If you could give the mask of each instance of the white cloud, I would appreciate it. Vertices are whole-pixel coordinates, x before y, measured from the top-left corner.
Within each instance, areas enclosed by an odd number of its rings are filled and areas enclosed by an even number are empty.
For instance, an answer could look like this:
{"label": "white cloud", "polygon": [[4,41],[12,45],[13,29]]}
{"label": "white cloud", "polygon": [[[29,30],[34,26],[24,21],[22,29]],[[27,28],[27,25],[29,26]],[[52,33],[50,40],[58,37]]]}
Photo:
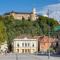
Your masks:
{"label": "white cloud", "polygon": [[49,16],[52,18],[54,18],[58,21],[60,21],[60,3],[56,4],[49,5],[44,7],[41,13],[44,15],[47,14],[49,8]]}

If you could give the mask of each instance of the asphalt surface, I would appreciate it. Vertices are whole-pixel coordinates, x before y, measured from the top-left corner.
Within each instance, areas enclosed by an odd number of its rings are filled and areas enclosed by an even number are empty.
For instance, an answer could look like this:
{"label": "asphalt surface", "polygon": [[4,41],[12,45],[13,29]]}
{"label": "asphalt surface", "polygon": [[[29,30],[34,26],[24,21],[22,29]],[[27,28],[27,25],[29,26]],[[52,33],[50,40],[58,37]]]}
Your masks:
{"label": "asphalt surface", "polygon": [[1,55],[0,53],[0,60],[56,60],[60,60],[60,57],[56,56],[58,57],[54,56],[51,56],[50,59],[48,59],[48,56],[43,56],[37,55],[25,54],[15,54],[9,53],[11,54],[7,54]]}

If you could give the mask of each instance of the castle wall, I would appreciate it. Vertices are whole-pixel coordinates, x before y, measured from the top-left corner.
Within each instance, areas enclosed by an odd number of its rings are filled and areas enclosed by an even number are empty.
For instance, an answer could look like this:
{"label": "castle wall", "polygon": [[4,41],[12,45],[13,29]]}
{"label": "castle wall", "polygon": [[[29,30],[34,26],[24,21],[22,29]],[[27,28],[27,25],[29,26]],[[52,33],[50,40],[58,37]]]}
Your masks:
{"label": "castle wall", "polygon": [[31,20],[34,21],[35,21],[37,17],[36,16],[35,14],[31,14]]}
{"label": "castle wall", "polygon": [[32,19],[30,20],[35,21],[37,18],[36,12],[34,8],[31,13],[25,13],[27,12],[23,13],[17,12],[13,12],[7,13],[8,16],[11,15],[15,18],[14,19],[22,20],[23,17],[25,20]]}
{"label": "castle wall", "polygon": [[25,20],[26,20],[30,18],[31,16],[31,14],[12,14],[15,20],[16,19],[22,20],[23,17]]}
{"label": "castle wall", "polygon": [[15,15],[12,14],[15,20],[16,19],[22,20],[23,17],[25,20],[28,20],[29,18],[33,21],[37,20],[36,19],[36,15],[34,14],[13,14]]}

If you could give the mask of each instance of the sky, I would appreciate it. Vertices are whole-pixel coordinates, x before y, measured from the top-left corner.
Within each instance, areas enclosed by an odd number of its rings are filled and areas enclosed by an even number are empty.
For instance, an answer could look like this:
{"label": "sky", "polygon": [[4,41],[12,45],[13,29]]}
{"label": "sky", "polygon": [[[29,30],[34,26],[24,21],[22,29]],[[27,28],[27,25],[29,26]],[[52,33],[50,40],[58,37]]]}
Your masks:
{"label": "sky", "polygon": [[0,0],[0,14],[2,14],[6,12],[13,11],[11,10],[21,12],[27,12],[32,11],[32,8],[36,8],[38,12],[39,11],[42,10],[44,7],[52,4],[56,4],[60,3],[60,0]]}

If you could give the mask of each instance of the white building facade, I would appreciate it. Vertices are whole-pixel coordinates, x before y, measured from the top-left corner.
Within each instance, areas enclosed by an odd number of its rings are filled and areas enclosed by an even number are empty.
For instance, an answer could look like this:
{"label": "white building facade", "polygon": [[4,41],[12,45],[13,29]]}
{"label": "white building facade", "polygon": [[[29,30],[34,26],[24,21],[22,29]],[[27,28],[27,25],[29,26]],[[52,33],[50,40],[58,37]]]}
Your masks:
{"label": "white building facade", "polygon": [[14,53],[33,53],[37,51],[38,51],[38,41],[39,40],[35,39],[24,37],[25,38],[20,39],[22,38],[18,38],[14,39],[13,44],[13,49]]}

